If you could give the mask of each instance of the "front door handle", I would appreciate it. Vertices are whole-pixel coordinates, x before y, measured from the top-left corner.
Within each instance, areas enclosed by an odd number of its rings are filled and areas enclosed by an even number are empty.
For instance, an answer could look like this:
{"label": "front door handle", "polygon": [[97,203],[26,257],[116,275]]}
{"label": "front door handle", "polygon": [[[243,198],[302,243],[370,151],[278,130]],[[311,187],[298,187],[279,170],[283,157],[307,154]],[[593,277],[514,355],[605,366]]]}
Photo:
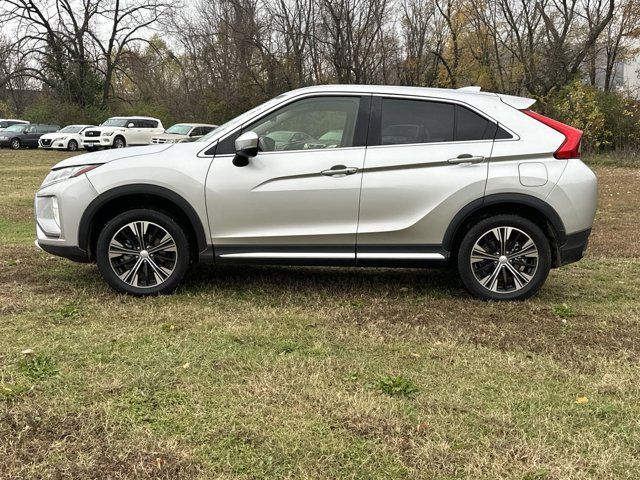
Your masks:
{"label": "front door handle", "polygon": [[458,156],[459,157],[448,159],[446,163],[453,164],[474,164],[481,163],[485,160],[485,156],[474,156],[470,154],[462,154]]}
{"label": "front door handle", "polygon": [[355,167],[347,167],[343,165],[335,165],[329,169],[321,171],[321,174],[325,176],[342,176],[354,174],[359,170]]}

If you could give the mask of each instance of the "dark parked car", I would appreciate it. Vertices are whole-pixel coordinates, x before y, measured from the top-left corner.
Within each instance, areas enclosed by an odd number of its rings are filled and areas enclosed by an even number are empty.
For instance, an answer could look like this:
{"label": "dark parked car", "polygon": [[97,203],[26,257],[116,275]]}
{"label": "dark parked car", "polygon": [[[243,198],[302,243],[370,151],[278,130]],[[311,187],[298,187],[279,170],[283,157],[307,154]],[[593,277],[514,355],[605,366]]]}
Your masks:
{"label": "dark parked car", "polygon": [[60,127],[56,125],[38,124],[31,124],[25,125],[15,124],[3,130],[0,134],[0,146],[8,146],[14,149],[18,149],[22,147],[33,148],[38,147],[38,140],[44,134],[58,131]]}

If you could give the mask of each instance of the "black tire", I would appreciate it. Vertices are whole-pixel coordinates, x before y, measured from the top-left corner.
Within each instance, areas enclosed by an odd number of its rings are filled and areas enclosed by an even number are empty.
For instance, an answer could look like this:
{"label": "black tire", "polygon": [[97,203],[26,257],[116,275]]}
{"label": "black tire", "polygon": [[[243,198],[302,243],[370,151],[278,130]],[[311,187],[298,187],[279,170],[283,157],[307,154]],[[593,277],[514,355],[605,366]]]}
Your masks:
{"label": "black tire", "polygon": [[97,150],[96,147],[94,147],[86,146],[85,149],[87,152],[92,152]]}
{"label": "black tire", "polygon": [[[505,214],[493,216],[482,220],[469,229],[461,241],[457,257],[457,266],[460,279],[468,291],[476,297],[487,300],[524,300],[536,294],[545,282],[551,267],[551,253],[549,241],[539,226],[523,217]],[[501,244],[492,230],[501,227],[512,228],[501,232],[511,232],[506,237],[504,252],[500,252]],[[516,256],[523,244],[531,240],[537,252],[526,255]],[[471,255],[477,243],[483,253]],[[486,279],[487,286],[481,283]]]}
{"label": "black tire", "polygon": [[118,137],[114,138],[113,144],[113,148],[124,148],[126,147],[126,143],[125,139],[121,136],[116,136]]}
{"label": "black tire", "polygon": [[21,143],[19,139],[17,138],[15,138],[11,140],[10,145],[11,149],[16,150],[20,149],[21,147]]}
{"label": "black tire", "polygon": [[[96,246],[96,260],[100,273],[107,283],[117,291],[136,296],[145,296],[170,293],[178,287],[183,280],[189,268],[190,262],[190,251],[188,239],[182,227],[170,217],[159,211],[148,209],[136,209],[119,214],[107,223],[100,232]],[[162,257],[153,258],[154,254],[146,253],[146,258],[143,252],[137,255],[123,254],[112,259],[109,258],[110,244],[114,238],[119,240],[126,239],[126,244],[120,241],[121,245],[133,250],[140,250],[140,246],[136,245],[137,238],[127,226],[135,222],[151,222],[147,228],[147,236],[143,235],[143,242],[153,244],[155,239],[158,243],[163,237],[158,238],[163,230],[171,236],[175,246],[175,257],[168,261]],[[152,264],[167,270],[172,269],[169,275],[160,281],[153,271]],[[140,260],[139,274],[132,276],[130,282],[125,281],[128,273],[132,271]],[[170,255],[166,252],[161,251],[154,255]],[[153,246],[147,247],[143,245],[145,253],[147,248],[152,252]],[[124,279],[117,275],[116,269],[126,278]]]}
{"label": "black tire", "polygon": [[74,140],[69,140],[67,148],[70,151],[77,151],[78,149],[78,143]]}

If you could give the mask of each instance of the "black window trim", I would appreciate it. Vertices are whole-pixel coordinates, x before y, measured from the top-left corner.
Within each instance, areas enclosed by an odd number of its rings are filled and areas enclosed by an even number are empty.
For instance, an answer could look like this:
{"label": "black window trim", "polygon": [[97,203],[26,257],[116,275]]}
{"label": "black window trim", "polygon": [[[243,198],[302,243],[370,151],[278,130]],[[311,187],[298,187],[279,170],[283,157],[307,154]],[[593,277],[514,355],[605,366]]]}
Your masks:
{"label": "black window trim", "polygon": [[[256,117],[250,119],[231,132],[219,139],[212,145],[200,152],[198,156],[214,157],[234,155],[233,153],[217,153],[218,146],[228,139],[233,137],[242,132],[247,125],[258,121],[278,110],[290,105],[295,102],[314,98],[337,97],[356,97],[360,98],[360,102],[356,117],[356,123],[354,129],[354,138],[352,147],[344,147],[332,149],[342,151],[357,148],[362,148],[367,146],[367,142],[370,125],[371,103],[373,96],[371,93],[363,92],[314,92],[309,94],[293,97]],[[308,153],[320,151],[326,152],[326,149],[297,150]],[[270,154],[292,153],[297,151],[287,151],[285,152],[266,152]]]}
{"label": "black window trim", "polygon": [[[464,102],[452,99],[437,97],[428,97],[386,93],[377,94],[373,93],[371,103],[371,111],[368,134],[368,139],[372,138],[372,134],[379,137],[371,142],[367,141],[367,148],[384,148],[410,146],[421,146],[451,144],[461,144],[483,142],[514,141],[519,140],[519,136],[499,122],[473,106]],[[454,134],[456,127],[457,115],[455,112],[455,106],[466,108],[476,114],[495,125],[494,139],[470,140],[456,140],[441,142],[431,142],[382,145],[380,140],[382,115],[382,102],[384,98],[393,99],[420,101],[436,103],[445,103],[454,105]],[[495,136],[500,128],[501,128],[511,135],[511,138],[500,139],[496,139]]]}

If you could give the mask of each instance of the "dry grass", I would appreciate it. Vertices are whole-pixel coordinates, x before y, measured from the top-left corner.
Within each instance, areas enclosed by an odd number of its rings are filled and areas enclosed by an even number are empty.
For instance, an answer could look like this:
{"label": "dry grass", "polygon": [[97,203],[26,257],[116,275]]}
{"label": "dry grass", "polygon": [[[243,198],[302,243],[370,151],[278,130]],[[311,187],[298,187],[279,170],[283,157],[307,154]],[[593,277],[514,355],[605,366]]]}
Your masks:
{"label": "dry grass", "polygon": [[[640,269],[637,216],[640,200],[638,169],[612,167],[609,160],[592,159],[600,179],[601,199],[589,257],[580,263],[553,271],[540,296],[521,304],[491,304],[470,299],[451,273],[436,271],[252,267],[224,268],[202,267],[175,296],[134,299],[113,294],[100,280],[95,266],[74,264],[33,250],[32,195],[50,165],[66,155],[28,150],[19,154],[0,150],[0,478],[394,478],[633,479],[640,467],[640,403],[638,399],[640,348]],[[395,381],[400,395],[383,386]]]}

